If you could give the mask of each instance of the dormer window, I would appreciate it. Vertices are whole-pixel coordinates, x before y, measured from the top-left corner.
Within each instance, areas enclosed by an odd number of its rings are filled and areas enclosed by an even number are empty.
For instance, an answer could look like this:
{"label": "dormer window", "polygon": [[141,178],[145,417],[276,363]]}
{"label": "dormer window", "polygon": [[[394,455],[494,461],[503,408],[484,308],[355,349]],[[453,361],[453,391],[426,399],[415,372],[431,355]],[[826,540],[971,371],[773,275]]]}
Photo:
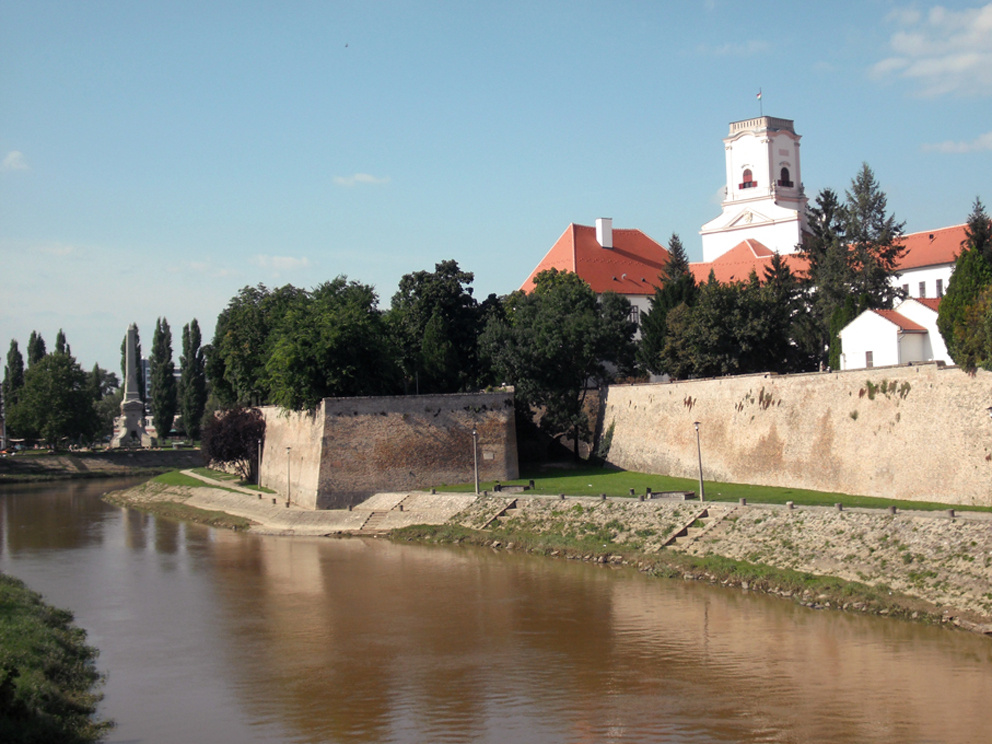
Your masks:
{"label": "dormer window", "polygon": [[778,182],[778,186],[783,187],[793,187],[794,185],[790,178],[790,174],[787,167],[782,167],[780,173],[780,178]]}
{"label": "dormer window", "polygon": [[752,170],[748,169],[745,169],[742,177],[742,181],[739,185],[739,189],[745,189],[757,187],[757,182],[753,180]]}

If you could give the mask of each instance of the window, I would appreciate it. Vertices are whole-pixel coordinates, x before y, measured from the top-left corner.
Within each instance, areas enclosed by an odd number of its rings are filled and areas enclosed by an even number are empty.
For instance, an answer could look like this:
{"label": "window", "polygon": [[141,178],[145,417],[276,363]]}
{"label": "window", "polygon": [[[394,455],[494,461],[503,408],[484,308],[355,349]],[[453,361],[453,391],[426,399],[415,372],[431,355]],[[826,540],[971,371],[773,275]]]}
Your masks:
{"label": "window", "polygon": [[739,189],[744,189],[753,188],[757,186],[757,182],[753,180],[753,175],[751,169],[745,169],[743,173],[742,179],[743,179],[741,184],[739,184]]}
{"label": "window", "polygon": [[791,187],[795,184],[790,180],[790,175],[789,171],[787,167],[782,167],[780,174],[780,178],[777,185],[784,187]]}
{"label": "window", "polygon": [[926,287],[925,282],[921,281],[919,284],[919,298],[926,298]]}
{"label": "window", "polygon": [[873,351],[866,351],[866,368],[873,368]]}
{"label": "window", "polygon": [[633,304],[630,311],[629,320],[639,327],[640,326],[639,307]]}
{"label": "window", "polygon": [[943,297],[943,279],[936,279],[936,295],[938,298]]}

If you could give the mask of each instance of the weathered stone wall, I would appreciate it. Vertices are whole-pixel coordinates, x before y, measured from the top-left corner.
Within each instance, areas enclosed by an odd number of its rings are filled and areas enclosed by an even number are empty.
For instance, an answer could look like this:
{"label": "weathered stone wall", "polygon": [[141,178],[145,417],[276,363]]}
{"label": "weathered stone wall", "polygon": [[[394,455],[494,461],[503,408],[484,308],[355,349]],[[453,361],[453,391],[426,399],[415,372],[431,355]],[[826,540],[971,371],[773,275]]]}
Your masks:
{"label": "weathered stone wall", "polygon": [[992,405],[992,373],[980,371],[972,377],[956,368],[927,364],[842,372],[784,376],[758,375],[682,382],[609,387],[603,413],[604,435],[613,427],[609,462],[626,469],[693,478],[698,476],[695,422],[699,421],[704,478],[710,480],[813,489],[845,493],[956,504],[992,506],[992,419],[986,409]]}
{"label": "weathered stone wall", "polygon": [[424,489],[441,484],[471,482],[474,474],[472,428],[478,433],[479,480],[507,480],[519,477],[512,392],[444,395],[325,399],[315,414],[292,413],[276,408],[263,409],[266,421],[266,446],[262,464],[262,484],[285,495],[287,488],[286,447],[290,447],[288,476],[292,482],[292,502],[311,508],[344,508],[380,491]]}

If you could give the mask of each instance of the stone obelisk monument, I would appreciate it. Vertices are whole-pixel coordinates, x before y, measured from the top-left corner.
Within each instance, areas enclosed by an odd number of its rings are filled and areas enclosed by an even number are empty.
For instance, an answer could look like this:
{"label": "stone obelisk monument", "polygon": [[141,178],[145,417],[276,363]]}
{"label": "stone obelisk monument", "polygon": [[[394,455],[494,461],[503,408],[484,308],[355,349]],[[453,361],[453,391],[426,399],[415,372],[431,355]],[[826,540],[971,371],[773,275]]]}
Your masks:
{"label": "stone obelisk monument", "polygon": [[144,405],[141,399],[137,376],[136,341],[137,330],[136,325],[132,323],[127,330],[125,353],[125,371],[124,396],[121,405],[121,414],[115,421],[115,432],[110,444],[111,448],[128,447],[151,447],[151,438],[144,426]]}

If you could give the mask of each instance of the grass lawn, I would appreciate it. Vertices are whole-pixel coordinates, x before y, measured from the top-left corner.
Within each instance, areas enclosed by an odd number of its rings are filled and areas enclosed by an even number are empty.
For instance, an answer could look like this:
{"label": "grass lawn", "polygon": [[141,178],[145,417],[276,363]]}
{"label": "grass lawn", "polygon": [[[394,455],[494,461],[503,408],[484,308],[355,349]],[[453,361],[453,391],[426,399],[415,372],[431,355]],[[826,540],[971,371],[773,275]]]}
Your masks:
{"label": "grass lawn", "polygon": [[[579,467],[575,468],[550,468],[526,472],[521,479],[503,482],[503,485],[526,485],[533,479],[535,486],[531,493],[546,495],[564,494],[575,496],[629,496],[632,488],[635,495],[646,493],[648,487],[654,492],[677,491],[698,491],[698,480],[679,478],[597,467]],[[792,500],[796,505],[819,506],[831,506],[840,502],[847,507],[884,508],[892,506],[902,509],[929,510],[945,510],[952,507],[948,504],[890,499],[790,488],[704,481],[705,495],[708,501],[735,502],[744,497],[750,503],[783,504]],[[444,490],[463,492],[473,490],[473,484],[459,484],[438,488]],[[480,483],[480,490],[493,490],[494,482]],[[989,507],[966,507],[974,511],[992,511]]]}

